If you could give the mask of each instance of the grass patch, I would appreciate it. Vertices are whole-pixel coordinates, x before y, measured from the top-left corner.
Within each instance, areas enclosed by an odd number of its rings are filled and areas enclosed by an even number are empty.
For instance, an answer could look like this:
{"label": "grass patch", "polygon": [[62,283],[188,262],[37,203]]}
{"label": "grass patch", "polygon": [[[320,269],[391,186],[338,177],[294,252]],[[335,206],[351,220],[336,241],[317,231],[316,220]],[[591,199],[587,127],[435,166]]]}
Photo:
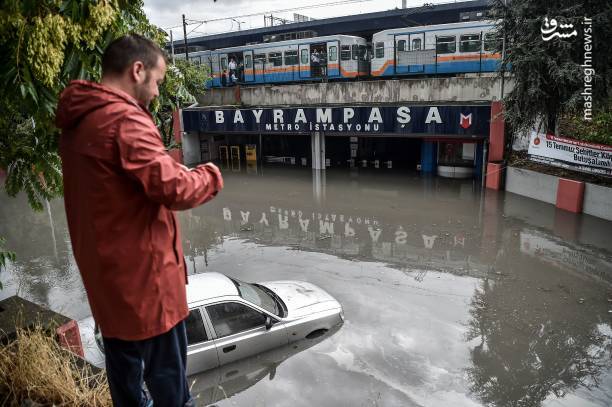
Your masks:
{"label": "grass patch", "polygon": [[112,404],[107,382],[105,372],[94,372],[91,366],[75,355],[61,347],[52,335],[39,326],[31,329],[18,329],[15,341],[0,346],[0,406],[20,406],[29,401],[43,405],[66,406],[111,406]]}

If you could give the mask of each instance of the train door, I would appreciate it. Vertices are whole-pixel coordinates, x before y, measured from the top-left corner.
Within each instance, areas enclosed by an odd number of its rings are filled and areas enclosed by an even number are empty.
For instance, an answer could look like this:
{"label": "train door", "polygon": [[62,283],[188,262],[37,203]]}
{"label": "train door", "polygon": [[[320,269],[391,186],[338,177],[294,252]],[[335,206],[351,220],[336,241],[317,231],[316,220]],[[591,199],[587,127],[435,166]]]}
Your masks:
{"label": "train door", "polygon": [[[224,54],[219,54],[219,68],[221,84],[223,86],[227,85],[229,72],[228,71],[228,56],[225,52]],[[225,76],[225,78],[222,77]]]}
{"label": "train door", "polygon": [[253,82],[255,78],[253,70],[253,50],[243,51],[243,78],[244,82]]}
{"label": "train door", "polygon": [[299,52],[299,78],[308,78],[311,76],[310,65],[311,60],[310,55],[310,48],[309,44],[301,44],[298,46]]}
{"label": "train door", "polygon": [[327,53],[327,43],[315,43],[310,45],[310,67],[311,77],[316,77],[321,78],[327,76],[327,62],[328,58]]}
{"label": "train door", "polygon": [[395,35],[394,45],[395,65],[395,74],[404,74],[409,72],[409,35],[405,34],[400,35]]}
{"label": "train door", "polygon": [[254,54],[254,76],[255,82],[260,83],[265,82],[265,66],[266,56],[264,53]]}
{"label": "train door", "polygon": [[413,33],[415,34],[410,34],[409,39],[410,51],[409,66],[408,68],[410,73],[415,73],[424,72],[425,64],[431,63],[431,60],[433,55],[431,51],[425,51],[425,33]]}
{"label": "train door", "polygon": [[213,63],[213,56],[210,54],[206,55],[208,56],[203,57],[203,62],[210,70],[210,74],[213,79],[212,80],[213,85],[214,83],[214,79],[216,75],[215,76],[215,71]]}
{"label": "train door", "polygon": [[331,41],[327,42],[327,76],[332,78],[340,76],[340,69],[338,53],[339,53],[339,41]]}
{"label": "train door", "polygon": [[211,86],[214,87],[219,87],[220,85],[219,59],[217,54],[211,53],[209,56],[209,61],[211,72],[212,79]]}
{"label": "train door", "polygon": [[369,53],[367,45],[358,45],[359,53],[358,63],[357,66],[358,76],[365,76],[369,75],[370,69],[370,62],[371,50]]}

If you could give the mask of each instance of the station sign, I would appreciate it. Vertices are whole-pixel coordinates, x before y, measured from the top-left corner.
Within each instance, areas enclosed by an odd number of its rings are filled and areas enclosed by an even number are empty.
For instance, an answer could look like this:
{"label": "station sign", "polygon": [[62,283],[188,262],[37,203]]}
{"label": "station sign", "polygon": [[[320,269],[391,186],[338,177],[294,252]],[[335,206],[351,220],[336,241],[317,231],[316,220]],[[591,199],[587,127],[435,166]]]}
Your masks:
{"label": "station sign", "polygon": [[489,137],[490,105],[434,105],[430,106],[416,105],[400,105],[398,106],[360,106],[330,107],[222,109],[211,108],[183,110],[183,118],[184,130],[188,132],[221,133],[296,134],[309,134],[313,132],[322,132],[335,135],[400,135],[421,137],[434,136],[459,136],[475,138]]}

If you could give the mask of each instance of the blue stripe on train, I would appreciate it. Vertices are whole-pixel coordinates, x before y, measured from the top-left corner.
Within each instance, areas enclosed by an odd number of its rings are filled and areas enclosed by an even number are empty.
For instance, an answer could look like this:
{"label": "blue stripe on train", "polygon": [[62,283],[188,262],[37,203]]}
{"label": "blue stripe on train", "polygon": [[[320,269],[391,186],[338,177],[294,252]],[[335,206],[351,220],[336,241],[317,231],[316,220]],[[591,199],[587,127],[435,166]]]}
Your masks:
{"label": "blue stripe on train", "polygon": [[392,66],[388,66],[380,76],[409,75],[444,73],[488,72],[493,72],[498,70],[500,65],[499,59],[486,59],[481,62],[479,61],[463,61],[441,62],[437,64],[430,64],[415,66],[404,65]]}

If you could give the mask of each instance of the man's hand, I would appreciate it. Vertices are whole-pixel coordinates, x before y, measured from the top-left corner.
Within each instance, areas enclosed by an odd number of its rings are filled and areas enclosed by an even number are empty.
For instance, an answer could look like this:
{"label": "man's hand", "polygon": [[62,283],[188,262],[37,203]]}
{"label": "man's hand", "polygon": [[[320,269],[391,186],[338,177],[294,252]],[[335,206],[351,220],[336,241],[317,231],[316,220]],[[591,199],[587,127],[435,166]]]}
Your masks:
{"label": "man's hand", "polygon": [[216,165],[210,162],[209,163],[203,164],[202,167],[205,167],[214,174],[216,181],[216,188],[217,192],[221,191],[224,187],[224,183],[223,178],[219,169]]}

